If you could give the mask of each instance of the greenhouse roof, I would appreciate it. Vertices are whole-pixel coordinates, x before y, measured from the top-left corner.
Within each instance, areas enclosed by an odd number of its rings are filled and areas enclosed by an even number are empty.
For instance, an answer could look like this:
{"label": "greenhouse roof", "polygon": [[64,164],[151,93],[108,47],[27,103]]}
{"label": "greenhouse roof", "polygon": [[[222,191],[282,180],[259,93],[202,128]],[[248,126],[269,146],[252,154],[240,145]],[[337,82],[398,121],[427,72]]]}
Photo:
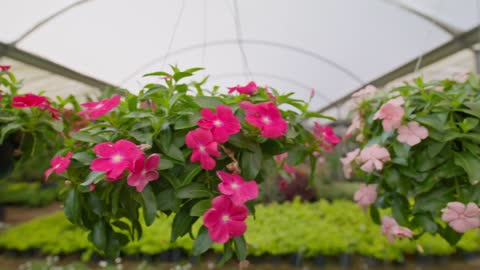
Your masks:
{"label": "greenhouse roof", "polygon": [[424,65],[471,46],[479,40],[478,24],[480,19],[479,0],[452,1],[446,0],[351,0],[320,1],[254,0],[181,0],[177,1],[53,0],[38,1],[18,0],[0,0],[3,11],[0,32],[0,63],[13,64],[12,70],[25,78],[28,91],[46,90],[49,95],[59,95],[91,93],[108,85],[124,87],[136,92],[146,80],[141,74],[168,68],[168,63],[183,68],[200,66],[207,67],[201,75],[211,75],[209,83],[226,87],[254,80],[260,85],[268,85],[284,91],[295,91],[298,98],[307,99],[312,88],[316,91],[312,109],[325,109],[343,100],[353,91],[371,82],[384,83],[410,73]]}

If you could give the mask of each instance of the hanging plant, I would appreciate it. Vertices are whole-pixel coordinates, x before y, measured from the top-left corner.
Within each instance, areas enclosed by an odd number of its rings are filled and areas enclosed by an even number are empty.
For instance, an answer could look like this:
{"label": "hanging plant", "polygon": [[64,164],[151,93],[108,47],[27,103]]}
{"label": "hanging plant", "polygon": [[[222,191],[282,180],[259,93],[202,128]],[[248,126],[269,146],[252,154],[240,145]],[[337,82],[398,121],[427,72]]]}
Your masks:
{"label": "hanging plant", "polygon": [[[448,79],[440,81],[424,82],[421,78],[386,92],[370,86],[352,95],[355,107],[352,125],[348,128],[346,136],[356,140],[359,147],[346,155],[342,160],[345,176],[349,178],[353,172],[366,182],[355,195],[355,200],[365,209],[369,208],[372,219],[383,226],[383,231],[392,242],[396,238],[416,238],[424,233],[438,234],[444,237],[453,246],[466,231],[480,227],[480,210],[477,206],[480,202],[480,79],[472,73],[467,80],[459,81]],[[391,216],[385,216],[380,220],[379,208],[391,208]]]}
{"label": "hanging plant", "polygon": [[[88,118],[91,123],[65,139],[66,148],[57,153],[47,174],[55,173],[68,180],[65,202],[65,213],[69,220],[89,231],[89,239],[99,251],[110,257],[118,256],[120,249],[129,242],[142,237],[142,224],[151,225],[158,215],[175,215],[171,232],[171,242],[187,234],[196,238],[193,248],[194,254],[198,255],[209,249],[213,242],[224,244],[224,262],[236,253],[239,260],[245,260],[247,246],[243,234],[247,229],[245,221],[247,216],[255,214],[253,201],[258,195],[258,184],[277,170],[274,156],[288,152],[288,164],[297,165],[309,160],[312,178],[315,170],[316,154],[322,152],[325,144],[321,134],[314,135],[302,125],[308,118],[325,118],[320,114],[308,111],[309,102],[291,98],[293,93],[279,94],[274,88],[258,87],[252,82],[245,86],[232,87],[229,94],[219,94],[217,86],[210,92],[203,88],[206,79],[200,82],[183,83],[184,79],[193,75],[200,67],[182,71],[172,66],[173,73],[155,72],[144,76],[160,76],[160,83],[146,84],[137,96],[126,92],[124,98],[116,95],[96,102],[83,103],[79,114]],[[192,232],[192,226],[198,219],[203,225],[198,232]]]}

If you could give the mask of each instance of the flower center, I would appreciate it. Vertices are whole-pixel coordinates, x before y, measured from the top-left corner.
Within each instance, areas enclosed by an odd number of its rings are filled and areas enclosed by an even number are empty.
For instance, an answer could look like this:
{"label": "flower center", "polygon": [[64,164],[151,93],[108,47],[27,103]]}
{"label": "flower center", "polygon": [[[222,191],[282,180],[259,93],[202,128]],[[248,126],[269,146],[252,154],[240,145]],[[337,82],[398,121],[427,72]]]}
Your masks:
{"label": "flower center", "polygon": [[225,214],[223,215],[222,216],[222,221],[224,222],[228,222],[230,219],[229,215]]}
{"label": "flower center", "polygon": [[122,161],[123,157],[121,155],[117,154],[113,156],[112,158],[113,162],[116,162],[114,163]]}
{"label": "flower center", "polygon": [[146,170],[142,170],[141,175],[141,176],[145,176],[147,172]]}
{"label": "flower center", "polygon": [[261,119],[263,123],[268,124],[272,123],[271,122],[271,119],[269,117],[265,116],[263,117],[261,118],[263,119]]}
{"label": "flower center", "polygon": [[94,109],[99,109],[103,107],[103,104],[99,104],[95,106]]}
{"label": "flower center", "polygon": [[213,121],[213,125],[216,127],[220,127],[223,126],[223,122],[217,119],[218,120]]}
{"label": "flower center", "polygon": [[240,188],[238,187],[240,186],[236,183],[232,183],[234,184],[231,184],[231,188],[234,189]]}
{"label": "flower center", "polygon": [[201,145],[199,145],[198,148],[200,152],[205,152],[206,150],[205,146]]}

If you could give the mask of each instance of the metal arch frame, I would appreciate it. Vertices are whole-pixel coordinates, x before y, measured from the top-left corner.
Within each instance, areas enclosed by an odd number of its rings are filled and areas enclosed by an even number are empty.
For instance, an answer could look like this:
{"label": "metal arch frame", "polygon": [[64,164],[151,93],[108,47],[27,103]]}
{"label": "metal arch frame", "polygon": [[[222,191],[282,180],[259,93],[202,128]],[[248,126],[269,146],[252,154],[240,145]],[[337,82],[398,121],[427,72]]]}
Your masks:
{"label": "metal arch frame", "polygon": [[[250,74],[255,76],[259,76],[276,79],[282,81],[287,82],[302,88],[308,89],[312,89],[313,87],[304,84],[288,77],[273,74],[264,72],[252,72],[248,74]],[[209,81],[214,81],[217,79],[232,77],[240,76],[244,76],[248,75],[244,72],[235,72],[231,73],[224,73],[213,75],[209,79]],[[332,100],[327,97],[320,92],[316,91],[315,90],[316,95],[317,95],[323,100],[327,103],[330,103]]]}
{"label": "metal arch frame", "polygon": [[[260,45],[274,47],[288,50],[296,52],[311,57],[329,65],[340,71],[346,75],[353,80],[359,83],[364,83],[363,79],[362,79],[354,73],[348,69],[344,67],[332,60],[326,57],[320,55],[314,52],[301,48],[285,44],[278,42],[262,40],[244,39],[240,41],[243,44]],[[231,39],[227,40],[221,40],[213,41],[205,43],[199,43],[191,45],[190,46],[181,48],[175,51],[156,58],[143,65],[138,68],[127,77],[120,83],[121,85],[128,81],[149,67],[160,61],[173,55],[176,55],[195,50],[200,49],[204,47],[216,46],[233,45],[237,45],[239,41],[235,39]]]}
{"label": "metal arch frame", "polygon": [[[455,37],[450,41],[438,47],[423,55],[423,60],[421,64],[421,67],[427,66],[453,54],[463,49],[469,49],[477,43],[480,42],[480,38],[479,34],[480,30],[480,25],[468,31]],[[409,62],[389,72],[357,89],[338,99],[334,102],[320,109],[318,112],[323,112],[340,105],[350,99],[352,94],[365,87],[366,85],[371,84],[380,87],[398,78],[411,73],[417,64],[417,59],[414,59]]]}

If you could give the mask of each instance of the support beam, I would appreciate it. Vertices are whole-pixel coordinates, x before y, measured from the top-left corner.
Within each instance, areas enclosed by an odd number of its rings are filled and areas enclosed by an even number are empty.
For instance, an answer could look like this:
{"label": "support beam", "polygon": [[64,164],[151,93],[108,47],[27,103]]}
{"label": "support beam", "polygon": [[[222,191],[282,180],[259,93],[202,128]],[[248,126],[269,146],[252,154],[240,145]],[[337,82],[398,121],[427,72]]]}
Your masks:
{"label": "support beam", "polygon": [[[466,48],[470,48],[480,41],[479,30],[480,32],[480,25],[471,30],[455,37],[450,41],[423,55],[422,62],[420,66],[421,67],[427,66],[453,54]],[[350,99],[352,94],[363,88],[367,85],[373,85],[379,87],[381,87],[394,80],[411,73],[414,71],[417,63],[417,59],[414,59],[409,62],[374,80],[351,92],[319,110],[319,112],[323,112],[340,105]]]}
{"label": "support beam", "polygon": [[0,57],[8,57],[21,62],[34,66],[38,68],[85,84],[94,87],[101,89],[101,90],[108,87],[112,87],[117,88],[117,87],[111,84],[80,73],[51,61],[42,57],[36,55],[17,48],[11,45],[0,42]]}

